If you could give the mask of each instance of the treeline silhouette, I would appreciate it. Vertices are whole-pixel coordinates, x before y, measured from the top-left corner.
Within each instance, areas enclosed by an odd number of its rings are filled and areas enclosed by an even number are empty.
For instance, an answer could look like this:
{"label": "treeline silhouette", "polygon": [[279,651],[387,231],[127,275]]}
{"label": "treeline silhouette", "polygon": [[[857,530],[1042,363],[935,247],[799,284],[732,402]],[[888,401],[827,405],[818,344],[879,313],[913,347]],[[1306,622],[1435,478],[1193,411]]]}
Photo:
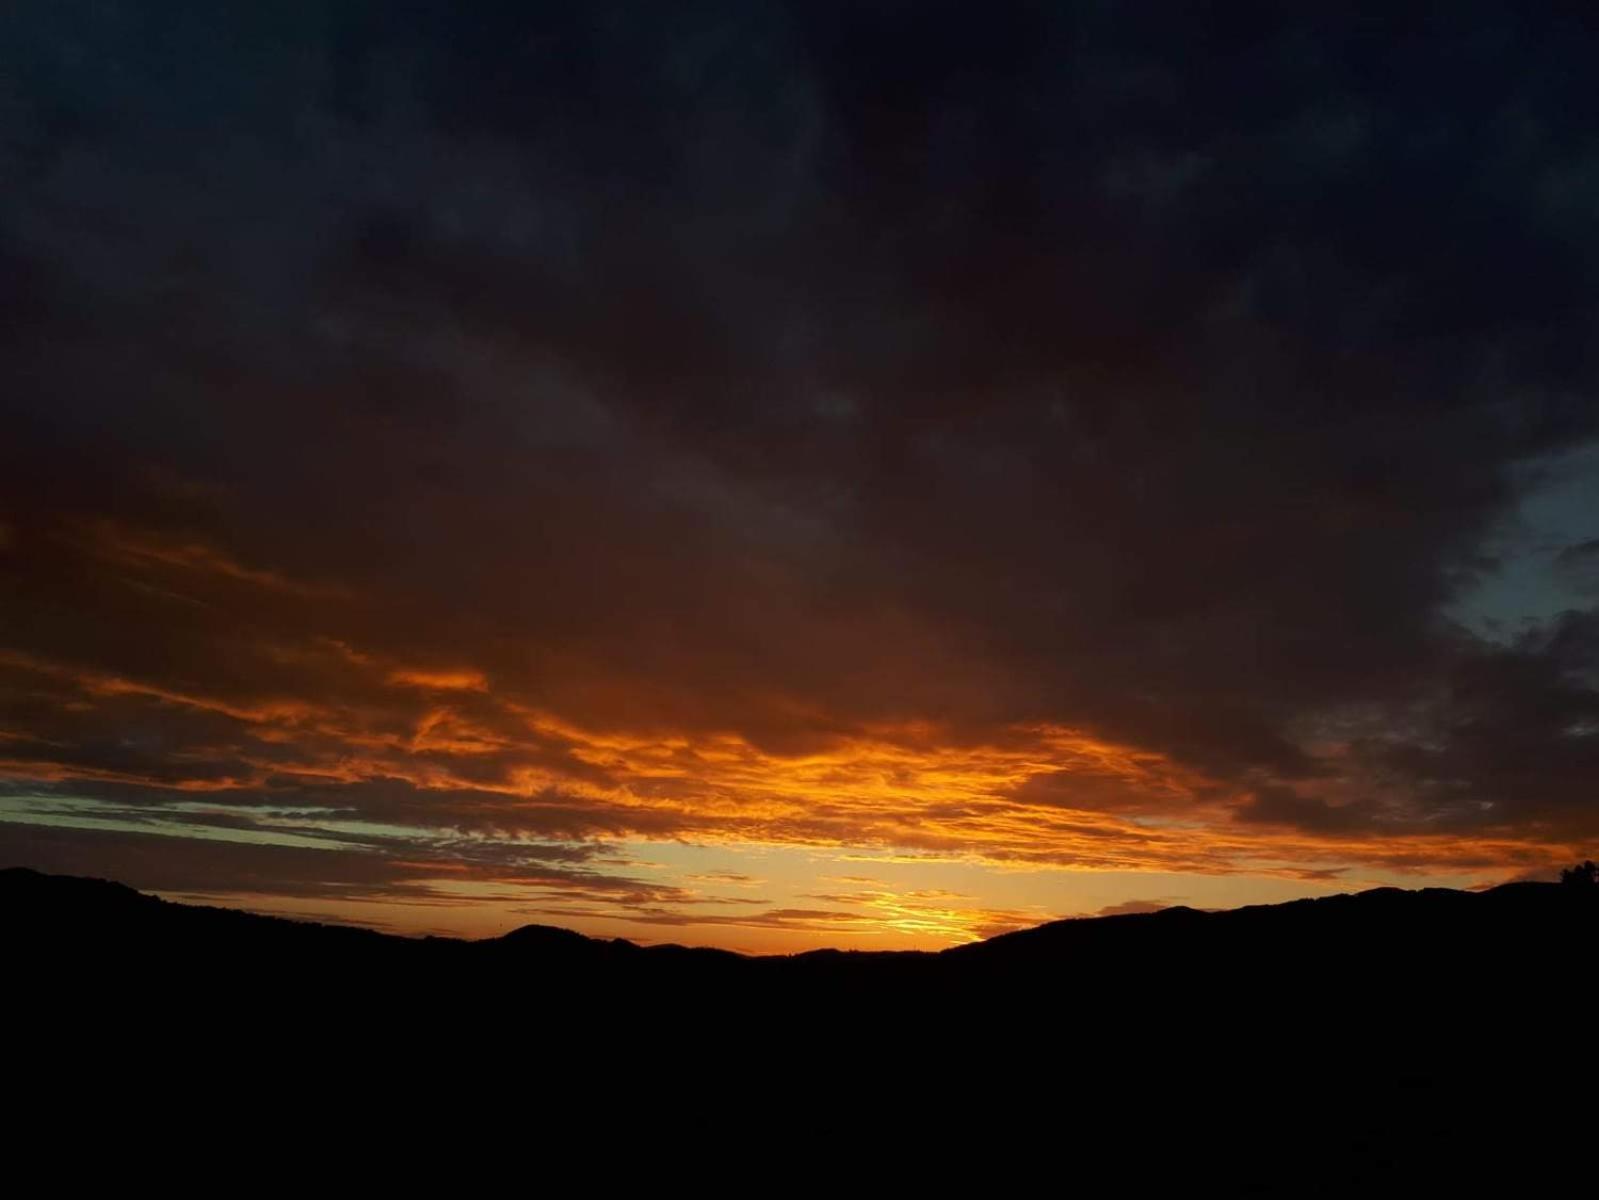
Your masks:
{"label": "treeline silhouette", "polygon": [[1599,885],[1599,867],[1591,859],[1572,867],[1561,871],[1561,883],[1569,887],[1591,888]]}

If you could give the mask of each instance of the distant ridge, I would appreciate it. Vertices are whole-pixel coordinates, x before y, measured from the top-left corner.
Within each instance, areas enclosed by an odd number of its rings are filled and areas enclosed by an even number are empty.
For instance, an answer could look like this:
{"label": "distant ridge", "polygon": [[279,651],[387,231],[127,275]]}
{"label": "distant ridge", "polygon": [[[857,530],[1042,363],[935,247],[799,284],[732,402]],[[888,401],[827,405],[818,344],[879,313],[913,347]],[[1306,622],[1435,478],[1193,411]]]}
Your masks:
{"label": "distant ridge", "polygon": [[821,949],[791,955],[749,956],[726,950],[665,945],[644,947],[623,939],[597,939],[563,927],[529,924],[494,938],[404,937],[350,925],[338,925],[167,901],[109,880],[45,874],[25,867],[0,868],[0,921],[10,947],[39,953],[95,945],[102,952],[122,945],[136,931],[142,951],[198,949],[214,938],[213,952],[315,953],[333,947],[394,958],[451,955],[461,960],[520,955],[531,963],[544,958],[643,964],[668,958],[762,972],[883,966],[940,972],[982,964],[985,969],[1070,965],[1114,951],[1159,951],[1172,955],[1270,950],[1278,965],[1352,949],[1349,939],[1358,938],[1363,959],[1403,948],[1412,959],[1466,951],[1525,959],[1530,953],[1561,948],[1564,938],[1599,932],[1599,889],[1526,881],[1475,892],[1430,888],[1411,891],[1394,887],[1208,912],[1179,905],[1146,913],[1067,918],[935,952]]}
{"label": "distant ridge", "polygon": [[291,1090],[315,1078],[335,1096],[356,1079],[383,1105],[388,1096],[451,1100],[532,1088],[544,1123],[568,1121],[579,1139],[625,1095],[692,1134],[703,1112],[720,1113],[788,1144],[769,1110],[870,1140],[879,1107],[908,1131],[955,1119],[1048,1149],[1070,1128],[1079,1148],[1112,1148],[1130,1165],[1157,1145],[1192,1162],[1247,1140],[1247,1163],[1277,1154],[1370,1176],[1400,1163],[1421,1168],[1504,1141],[1509,1127],[1571,1156],[1591,1131],[1592,1097],[1568,1085],[1587,1079],[1599,984],[1599,890],[1521,883],[1479,892],[1389,889],[1211,913],[1187,908],[1062,920],[935,953],[824,951],[773,957],[598,939],[539,924],[481,941],[417,938],[164,901],[112,882],[0,869],[0,1006],[8,1020],[10,1064],[31,1063],[28,1087],[60,1108],[81,1102],[80,1079],[109,1094],[167,1080],[177,1097],[241,1094],[264,1079]]}
{"label": "distant ridge", "polygon": [[568,929],[534,924],[479,941],[401,937],[363,929],[163,901],[114,882],[0,869],[0,971],[14,1026],[67,1024],[74,1032],[168,1027],[180,1039],[237,1044],[241,1028],[312,1040],[348,1027],[372,1045],[404,1044],[420,1030],[563,1031],[556,1055],[634,1038],[725,1054],[786,1054],[794,1071],[896,1056],[900,1070],[930,1070],[950,1053],[969,1064],[1000,1056],[1077,1075],[1096,1061],[1118,1078],[1137,1058],[1159,1073],[1199,1058],[1190,1071],[1271,1075],[1286,1066],[1350,1085],[1399,1073],[1430,1088],[1464,1088],[1485,1065],[1554,1072],[1594,1036],[1599,973],[1599,889],[1522,882],[1479,892],[1386,889],[1214,912],[1177,907],[1149,913],[1070,918],[937,952],[814,951],[790,956],[744,956],[729,951],[591,938]]}

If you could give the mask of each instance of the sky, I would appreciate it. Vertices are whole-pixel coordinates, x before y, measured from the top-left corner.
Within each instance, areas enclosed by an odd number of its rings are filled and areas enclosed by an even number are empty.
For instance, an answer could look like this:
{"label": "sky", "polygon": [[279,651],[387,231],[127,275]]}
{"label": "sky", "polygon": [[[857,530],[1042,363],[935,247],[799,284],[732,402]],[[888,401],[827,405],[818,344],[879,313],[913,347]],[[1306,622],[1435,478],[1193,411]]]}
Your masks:
{"label": "sky", "polygon": [[0,865],[108,877],[170,897],[415,933],[491,936],[525,923],[750,951],[945,946],[1067,915],[1261,903],[1383,885],[1482,887],[1599,855],[1599,105],[1591,24],[1556,7],[1474,1],[1427,12],[1404,4],[465,3],[238,5],[20,0],[0,17]]}

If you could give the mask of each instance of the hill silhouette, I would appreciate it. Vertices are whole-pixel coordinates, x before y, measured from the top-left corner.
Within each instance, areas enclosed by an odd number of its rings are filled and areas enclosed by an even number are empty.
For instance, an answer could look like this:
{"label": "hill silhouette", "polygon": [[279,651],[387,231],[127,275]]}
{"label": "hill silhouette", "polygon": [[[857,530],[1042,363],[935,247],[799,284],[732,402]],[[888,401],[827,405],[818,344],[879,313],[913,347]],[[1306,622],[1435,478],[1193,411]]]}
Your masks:
{"label": "hill silhouette", "polygon": [[1011,1147],[988,1165],[992,1185],[1019,1153],[1115,1153],[1124,1171],[1152,1153],[1219,1168],[1240,1190],[1275,1190],[1268,1161],[1294,1160],[1298,1192],[1330,1170],[1360,1178],[1474,1162],[1486,1148],[1533,1144],[1547,1156],[1576,1155],[1594,1120],[1591,1087],[1581,1072],[1594,1038],[1599,889],[1522,882],[1481,892],[1388,889],[1212,913],[1187,909],[1065,920],[934,953],[827,951],[768,957],[595,938],[536,924],[490,939],[415,938],[164,901],[112,882],[0,870],[0,961],[13,1064],[32,1063],[26,1083],[38,1111],[154,1087],[253,1099],[359,1086],[367,1096],[485,1096],[511,1085],[536,1091],[540,1122],[585,1139],[614,1126],[684,1137],[737,1127],[782,1154],[794,1127],[838,1156],[904,1144],[935,1153],[938,1129],[984,1130],[985,1144]]}
{"label": "hill silhouette", "polygon": [[1148,913],[1066,919],[937,952],[816,951],[772,957],[596,938],[553,926],[529,925],[490,939],[408,938],[373,931],[165,901],[119,884],[13,868],[0,871],[0,909],[9,960],[43,986],[57,986],[81,975],[126,971],[153,987],[175,987],[197,973],[213,988],[247,985],[265,992],[313,979],[322,986],[361,989],[403,984],[401,995],[418,998],[437,990],[451,996],[515,983],[529,1003],[591,1003],[627,992],[666,1006],[694,1003],[700,990],[736,987],[773,1004],[842,998],[857,990],[915,991],[920,1009],[986,1000],[1013,1006],[1115,1010],[1181,1002],[1192,1010],[1227,1007],[1234,999],[1287,989],[1297,1007],[1322,1009],[1341,1001],[1365,1007],[1386,991],[1418,1001],[1464,996],[1557,1000],[1589,970],[1599,924],[1599,889],[1521,882],[1478,892],[1389,889],[1220,911],[1176,907]]}

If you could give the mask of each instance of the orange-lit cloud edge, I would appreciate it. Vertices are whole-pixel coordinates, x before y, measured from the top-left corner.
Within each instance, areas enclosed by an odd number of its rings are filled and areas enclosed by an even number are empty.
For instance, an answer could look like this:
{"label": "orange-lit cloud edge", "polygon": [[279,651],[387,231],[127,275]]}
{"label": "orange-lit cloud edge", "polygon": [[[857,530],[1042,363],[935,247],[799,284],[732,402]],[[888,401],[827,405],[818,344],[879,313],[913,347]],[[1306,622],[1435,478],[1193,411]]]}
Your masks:
{"label": "orange-lit cloud edge", "polygon": [[[226,694],[0,649],[0,670],[13,688],[91,730],[199,725],[162,755],[115,765],[86,761],[71,737],[19,726],[0,735],[0,777],[13,786],[0,817],[15,830],[87,830],[284,850],[302,847],[383,858],[379,879],[284,894],[242,880],[237,888],[167,888],[166,892],[291,913],[421,930],[486,932],[528,920],[761,949],[833,944],[938,946],[1064,915],[1047,904],[1014,905],[928,883],[938,864],[965,863],[993,877],[1021,871],[1285,881],[1300,893],[1405,877],[1489,882],[1560,861],[1571,849],[1557,838],[1486,826],[1469,837],[1404,826],[1318,833],[1236,819],[1254,790],[1211,777],[1156,750],[1107,741],[1084,729],[1031,721],[969,735],[929,719],[842,728],[802,754],[766,750],[737,730],[581,723],[496,680],[490,663],[398,661],[345,639],[310,637],[257,647],[263,657],[306,670],[316,695],[243,687]],[[90,543],[104,560],[177,584],[192,576],[307,603],[339,594],[336,588],[296,582],[194,541],[173,542],[96,526]],[[788,882],[780,896],[740,866],[751,852],[808,855],[817,879]],[[650,847],[692,847],[707,870],[647,861]],[[1351,788],[1378,786],[1329,771],[1320,796],[1335,807]],[[1316,752],[1335,765],[1342,748],[1326,742]],[[838,874],[851,861],[868,864],[858,875]]]}

